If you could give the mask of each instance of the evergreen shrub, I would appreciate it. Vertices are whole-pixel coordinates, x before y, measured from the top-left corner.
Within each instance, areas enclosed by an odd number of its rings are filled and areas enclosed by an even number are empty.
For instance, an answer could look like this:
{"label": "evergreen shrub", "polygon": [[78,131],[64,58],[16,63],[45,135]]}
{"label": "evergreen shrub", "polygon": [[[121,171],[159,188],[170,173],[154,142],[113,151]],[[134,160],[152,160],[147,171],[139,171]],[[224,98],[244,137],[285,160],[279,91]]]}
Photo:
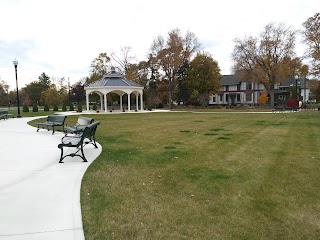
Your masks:
{"label": "evergreen shrub", "polygon": [[67,111],[66,103],[63,103],[62,107],[62,111],[65,111],[63,112]]}
{"label": "evergreen shrub", "polygon": [[33,106],[33,110],[31,111],[35,112],[38,112],[38,107],[36,103],[34,103]]}
{"label": "evergreen shrub", "polygon": [[82,106],[80,102],[77,106],[77,112],[82,112]]}
{"label": "evergreen shrub", "polygon": [[29,108],[28,104],[25,103],[23,106],[23,112],[29,112]]}

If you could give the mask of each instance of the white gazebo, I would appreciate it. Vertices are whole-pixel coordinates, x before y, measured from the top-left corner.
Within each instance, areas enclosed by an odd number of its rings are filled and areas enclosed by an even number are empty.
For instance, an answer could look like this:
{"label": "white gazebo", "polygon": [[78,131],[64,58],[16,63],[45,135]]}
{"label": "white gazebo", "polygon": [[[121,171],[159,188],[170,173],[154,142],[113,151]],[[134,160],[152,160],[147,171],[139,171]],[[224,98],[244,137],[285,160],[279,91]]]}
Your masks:
{"label": "white gazebo", "polygon": [[100,107],[101,111],[108,112],[107,105],[107,93],[117,93],[120,97],[120,110],[123,111],[123,95],[127,94],[127,101],[128,111],[130,111],[131,102],[130,102],[131,94],[135,94],[136,98],[136,106],[135,110],[139,110],[139,95],[140,97],[140,110],[143,110],[143,91],[144,87],[139,84],[124,78],[124,76],[116,72],[113,67],[110,72],[101,79],[87,85],[84,88],[86,92],[86,104],[87,112],[89,109],[89,95],[93,93],[97,93],[100,97]]}

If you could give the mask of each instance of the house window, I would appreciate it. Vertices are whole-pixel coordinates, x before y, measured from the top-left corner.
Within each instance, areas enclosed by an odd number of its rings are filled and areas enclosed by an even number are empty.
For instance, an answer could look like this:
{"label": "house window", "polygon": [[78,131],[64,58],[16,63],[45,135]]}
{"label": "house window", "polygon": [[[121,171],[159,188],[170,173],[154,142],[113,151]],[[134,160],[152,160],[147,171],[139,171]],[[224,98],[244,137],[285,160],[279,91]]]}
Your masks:
{"label": "house window", "polygon": [[239,91],[241,89],[241,85],[239,84],[237,84],[237,90]]}
{"label": "house window", "polygon": [[248,82],[246,84],[246,88],[247,90],[251,90],[252,88],[252,83]]}
{"label": "house window", "polygon": [[216,96],[213,96],[212,98],[212,102],[216,102]]}
{"label": "house window", "polygon": [[220,100],[218,101],[223,102],[223,94],[221,94],[219,95],[220,99]]}
{"label": "house window", "polygon": [[229,85],[225,86],[225,91],[229,91],[229,86],[227,86]]}
{"label": "house window", "polygon": [[240,94],[237,94],[237,102],[240,102],[241,101],[241,97]]}
{"label": "house window", "polygon": [[229,100],[229,96],[230,95],[226,94],[226,102],[230,101]]}

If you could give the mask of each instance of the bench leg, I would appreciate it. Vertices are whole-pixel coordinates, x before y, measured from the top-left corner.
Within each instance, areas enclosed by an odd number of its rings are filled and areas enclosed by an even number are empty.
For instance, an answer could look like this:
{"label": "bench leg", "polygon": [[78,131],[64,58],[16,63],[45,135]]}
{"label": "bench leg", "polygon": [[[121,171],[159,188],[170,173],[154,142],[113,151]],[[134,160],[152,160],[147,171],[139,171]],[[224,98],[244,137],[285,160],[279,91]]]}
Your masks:
{"label": "bench leg", "polygon": [[61,147],[61,154],[60,158],[59,163],[65,163],[63,162],[62,162],[64,158],[63,157],[63,147]]}
{"label": "bench leg", "polygon": [[82,157],[84,162],[88,162],[87,161],[84,155],[83,149],[83,145],[81,145],[81,152],[83,157]]}

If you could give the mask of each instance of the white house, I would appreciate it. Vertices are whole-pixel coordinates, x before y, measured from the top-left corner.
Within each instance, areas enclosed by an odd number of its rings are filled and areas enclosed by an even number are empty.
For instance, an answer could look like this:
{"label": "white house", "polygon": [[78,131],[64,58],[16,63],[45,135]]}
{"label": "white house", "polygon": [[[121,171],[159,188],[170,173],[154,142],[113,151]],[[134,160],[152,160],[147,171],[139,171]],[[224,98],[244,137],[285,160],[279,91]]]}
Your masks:
{"label": "white house", "polygon": [[[213,95],[209,99],[209,105],[254,105],[258,103],[257,99],[265,88],[263,84],[250,81],[243,81],[239,76],[235,75],[223,75],[220,83],[222,87],[221,91]],[[275,85],[275,103],[281,104],[285,104],[291,97],[291,93],[295,88],[300,96],[300,100],[308,103],[310,92],[309,79],[303,78],[296,79],[292,77],[284,79],[283,83]]]}

